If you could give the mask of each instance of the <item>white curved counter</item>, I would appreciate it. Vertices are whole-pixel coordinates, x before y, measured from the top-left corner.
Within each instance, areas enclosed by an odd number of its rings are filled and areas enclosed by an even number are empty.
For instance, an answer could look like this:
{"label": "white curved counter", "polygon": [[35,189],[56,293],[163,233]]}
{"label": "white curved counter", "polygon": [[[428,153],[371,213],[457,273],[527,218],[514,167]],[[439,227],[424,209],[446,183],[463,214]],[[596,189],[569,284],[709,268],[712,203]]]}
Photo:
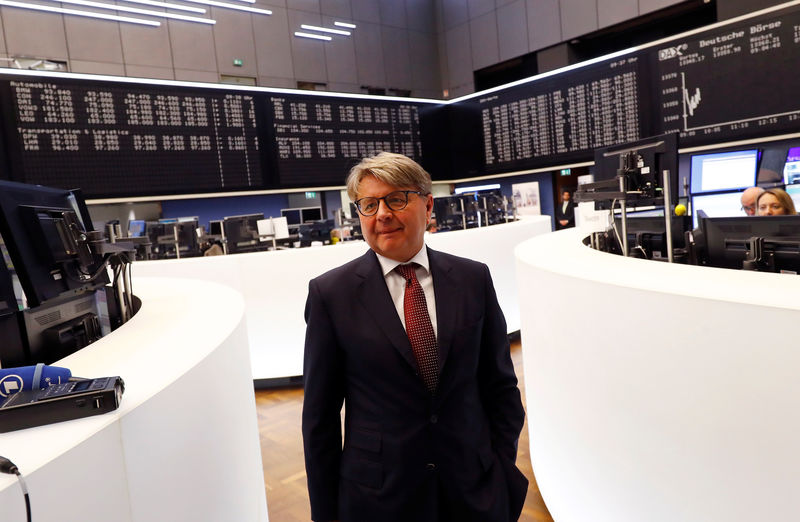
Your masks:
{"label": "white curved counter", "polygon": [[[362,254],[369,248],[362,240],[331,246],[229,255],[140,262],[132,263],[134,286],[139,277],[188,277],[222,283],[240,291],[245,298],[248,335],[254,379],[278,379],[302,375],[303,351],[305,329],[304,312],[309,280]],[[509,332],[520,330],[517,288],[514,276],[514,247],[526,239],[550,231],[550,216],[535,216],[516,222],[494,226],[428,235],[425,240],[431,248],[481,261],[488,265],[493,277],[501,307],[505,313]],[[206,314],[199,327],[212,328],[215,318],[210,314]]]}
{"label": "white curved counter", "polygon": [[800,320],[800,277],[681,265],[619,257],[585,248],[578,230],[566,230],[531,239],[516,249],[520,297],[521,327],[532,465],[544,499],[556,522],[627,522],[800,521],[796,490],[800,482],[800,352],[792,334]]}
{"label": "white curved counter", "polygon": [[[262,522],[268,519],[254,397],[252,386],[242,295],[216,283],[182,280],[151,280],[136,278],[134,292],[143,302],[141,310],[126,324],[99,341],[56,363],[83,377],[123,376],[126,386],[119,409],[103,415],[0,434],[0,453],[16,463],[25,477],[30,494],[33,519],[98,522],[202,521],[217,522],[224,520]],[[23,496],[14,476],[0,475],[0,521],[25,521]]]}

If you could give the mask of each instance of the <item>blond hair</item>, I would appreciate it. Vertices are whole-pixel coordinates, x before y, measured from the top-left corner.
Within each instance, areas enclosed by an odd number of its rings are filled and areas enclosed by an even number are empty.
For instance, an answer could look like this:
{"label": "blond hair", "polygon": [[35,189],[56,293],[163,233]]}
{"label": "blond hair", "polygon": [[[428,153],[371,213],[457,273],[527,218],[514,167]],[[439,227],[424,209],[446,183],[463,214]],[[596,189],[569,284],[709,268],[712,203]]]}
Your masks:
{"label": "blond hair", "polygon": [[346,183],[348,195],[352,202],[358,200],[358,191],[360,183],[364,177],[371,175],[380,181],[393,187],[412,187],[425,195],[430,194],[432,189],[431,176],[417,162],[403,155],[389,152],[379,152],[373,156],[363,158],[360,163],[353,167],[349,172]]}
{"label": "blond hair", "polygon": [[775,197],[784,209],[787,215],[794,215],[797,213],[792,199],[787,192],[779,188],[767,188],[756,198],[756,208],[758,208],[758,201],[766,194],[770,194]]}

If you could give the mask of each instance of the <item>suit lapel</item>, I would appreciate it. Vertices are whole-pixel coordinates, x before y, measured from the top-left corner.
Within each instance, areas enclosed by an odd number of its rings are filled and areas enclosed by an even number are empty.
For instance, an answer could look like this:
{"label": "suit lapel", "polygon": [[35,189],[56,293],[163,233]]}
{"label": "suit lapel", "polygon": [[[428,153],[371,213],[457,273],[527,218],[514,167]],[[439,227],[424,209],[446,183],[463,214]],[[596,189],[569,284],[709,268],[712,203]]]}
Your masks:
{"label": "suit lapel", "polygon": [[407,336],[393,303],[378,261],[374,252],[370,249],[363,257],[355,272],[361,281],[357,291],[360,301],[367,311],[373,318],[375,322],[391,342],[393,346],[408,363],[412,368],[417,369],[417,363]]}
{"label": "suit lapel", "polygon": [[461,289],[452,272],[452,265],[442,256],[437,252],[428,248],[428,255],[433,281],[436,305],[437,333],[440,367],[440,376],[444,367],[451,348],[452,340],[452,335],[455,330],[457,318],[457,304],[460,299]]}

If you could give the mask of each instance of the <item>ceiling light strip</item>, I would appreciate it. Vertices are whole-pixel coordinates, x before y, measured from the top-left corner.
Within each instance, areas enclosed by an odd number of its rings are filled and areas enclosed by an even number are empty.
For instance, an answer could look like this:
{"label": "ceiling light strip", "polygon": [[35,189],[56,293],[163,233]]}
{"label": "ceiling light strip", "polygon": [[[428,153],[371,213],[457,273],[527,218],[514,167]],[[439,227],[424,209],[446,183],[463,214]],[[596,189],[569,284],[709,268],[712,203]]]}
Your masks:
{"label": "ceiling light strip", "polygon": [[185,6],[152,0],[121,0],[126,2],[165,8],[170,9],[196,13],[201,14],[206,14],[206,9],[198,7]]}
{"label": "ceiling light strip", "polygon": [[336,26],[343,27],[351,29],[355,29],[357,26],[354,24],[345,22],[335,21],[334,24]]}
{"label": "ceiling light strip", "polygon": [[46,6],[35,4],[30,4],[8,0],[0,0],[0,6],[12,7],[37,11],[79,16],[128,23],[157,27],[161,25],[161,22],[142,19],[83,11],[65,8]]}
{"label": "ceiling light strip", "polygon": [[182,0],[180,1],[195,3],[217,7],[239,10],[249,12],[266,15],[272,15],[272,11],[263,9],[253,8],[245,6],[220,2],[212,0]]}
{"label": "ceiling light strip", "polygon": [[96,8],[101,9],[107,9],[144,15],[149,16],[160,17],[185,21],[190,22],[208,24],[214,25],[217,22],[213,19],[188,16],[164,12],[117,5],[106,4],[89,0],[50,0],[50,1]]}
{"label": "ceiling light strip", "polygon": [[328,36],[314,34],[302,32],[296,31],[298,32],[294,32],[294,36],[300,37],[321,40],[328,41],[332,40],[332,38]]}
{"label": "ceiling light strip", "polygon": [[348,31],[333,29],[311,25],[301,24],[301,29],[316,31],[334,34],[341,35],[349,36],[352,34]]}

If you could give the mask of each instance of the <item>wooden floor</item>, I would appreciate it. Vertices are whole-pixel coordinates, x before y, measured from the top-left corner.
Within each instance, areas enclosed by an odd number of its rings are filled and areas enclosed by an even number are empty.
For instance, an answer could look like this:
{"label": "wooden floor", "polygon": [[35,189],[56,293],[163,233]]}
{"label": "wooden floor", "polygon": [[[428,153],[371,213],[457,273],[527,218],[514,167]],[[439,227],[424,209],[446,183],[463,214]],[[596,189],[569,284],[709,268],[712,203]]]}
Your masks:
{"label": "wooden floor", "polygon": [[[300,387],[272,390],[256,390],[256,402],[269,518],[270,522],[309,522],[310,516],[302,447],[301,418],[303,391]],[[529,440],[526,422],[520,438],[517,464],[530,482],[528,493],[520,521],[528,522],[553,521],[540,494],[532,471],[529,454]],[[520,389],[524,391],[524,378],[522,368],[522,352],[519,341],[512,344],[512,357],[520,383]]]}

